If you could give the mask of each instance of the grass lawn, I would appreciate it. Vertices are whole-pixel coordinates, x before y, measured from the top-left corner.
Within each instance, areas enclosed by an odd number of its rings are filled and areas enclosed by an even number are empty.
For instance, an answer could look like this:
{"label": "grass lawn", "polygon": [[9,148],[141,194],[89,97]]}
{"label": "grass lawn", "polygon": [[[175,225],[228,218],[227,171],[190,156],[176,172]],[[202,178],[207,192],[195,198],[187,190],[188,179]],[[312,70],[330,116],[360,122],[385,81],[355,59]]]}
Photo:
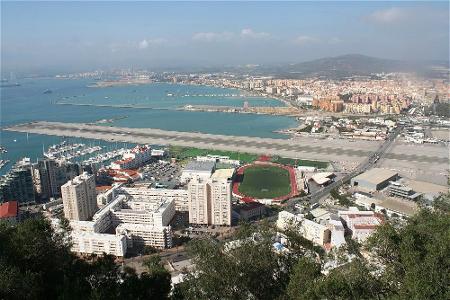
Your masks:
{"label": "grass lawn", "polygon": [[286,170],[281,168],[270,166],[255,166],[244,170],[243,179],[239,187],[239,192],[247,196],[258,198],[268,198],[268,199],[286,195],[290,193],[291,191],[289,176],[289,172]]}
{"label": "grass lawn", "polygon": [[228,151],[214,150],[202,149],[194,148],[190,148],[171,146],[170,151],[171,155],[176,158],[182,160],[198,156],[215,155],[227,156],[234,160],[239,160],[245,163],[254,162],[259,156],[257,155],[246,153]]}
{"label": "grass lawn", "polygon": [[272,162],[274,162],[285,165],[298,166],[306,166],[315,167],[318,169],[324,169],[328,167],[328,162],[318,161],[305,160],[299,159],[295,159],[278,157],[276,156],[271,159]]}

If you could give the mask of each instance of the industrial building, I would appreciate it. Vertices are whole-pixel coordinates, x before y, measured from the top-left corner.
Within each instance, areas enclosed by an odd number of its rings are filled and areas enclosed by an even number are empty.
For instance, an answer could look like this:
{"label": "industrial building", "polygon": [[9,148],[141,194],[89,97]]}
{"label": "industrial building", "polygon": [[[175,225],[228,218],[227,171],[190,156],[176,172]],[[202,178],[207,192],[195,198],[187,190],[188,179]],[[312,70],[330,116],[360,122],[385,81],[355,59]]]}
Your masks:
{"label": "industrial building", "polygon": [[387,169],[378,168],[374,168],[357,176],[351,179],[351,185],[369,191],[377,191],[382,189],[388,186],[391,181],[395,181],[398,177],[398,173]]}

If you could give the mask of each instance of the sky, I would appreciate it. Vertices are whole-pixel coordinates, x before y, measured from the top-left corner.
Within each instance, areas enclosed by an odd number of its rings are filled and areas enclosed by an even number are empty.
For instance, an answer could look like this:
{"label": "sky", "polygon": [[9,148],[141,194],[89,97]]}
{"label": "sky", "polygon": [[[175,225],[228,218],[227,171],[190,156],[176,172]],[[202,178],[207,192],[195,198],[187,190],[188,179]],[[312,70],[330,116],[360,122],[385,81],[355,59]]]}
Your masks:
{"label": "sky", "polygon": [[202,66],[223,66],[257,64],[295,63],[324,57],[355,53],[384,58],[412,60],[449,60],[449,5],[447,1],[437,2],[428,1],[424,2],[345,2],[341,1],[327,2],[103,2],[13,2],[1,1],[1,71],[22,71],[27,72],[51,70],[65,71],[131,67],[138,68],[168,68]]}

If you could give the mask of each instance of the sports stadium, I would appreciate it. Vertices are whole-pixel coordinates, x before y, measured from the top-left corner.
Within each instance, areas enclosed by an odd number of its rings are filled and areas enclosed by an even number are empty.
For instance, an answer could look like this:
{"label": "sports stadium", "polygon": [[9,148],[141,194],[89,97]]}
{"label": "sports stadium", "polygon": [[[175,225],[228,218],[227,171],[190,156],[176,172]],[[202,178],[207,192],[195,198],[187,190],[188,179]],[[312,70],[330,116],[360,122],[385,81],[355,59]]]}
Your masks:
{"label": "sports stadium", "polygon": [[295,169],[293,167],[275,163],[265,160],[260,160],[253,163],[244,165],[237,170],[234,182],[233,183],[233,195],[240,199],[244,198],[247,200],[271,200],[277,202],[281,202],[298,195],[299,194]]}

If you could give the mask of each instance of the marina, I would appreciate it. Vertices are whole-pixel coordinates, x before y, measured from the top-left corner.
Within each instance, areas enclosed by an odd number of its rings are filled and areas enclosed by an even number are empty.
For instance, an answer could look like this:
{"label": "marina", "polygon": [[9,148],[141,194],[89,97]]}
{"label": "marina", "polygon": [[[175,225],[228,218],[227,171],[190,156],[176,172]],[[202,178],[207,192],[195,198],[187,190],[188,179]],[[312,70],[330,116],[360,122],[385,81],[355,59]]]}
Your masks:
{"label": "marina", "polygon": [[49,147],[48,151],[43,154],[46,158],[52,159],[63,160],[70,160],[100,151],[103,148],[100,146],[87,146],[81,143],[69,144],[65,140],[61,143]]}
{"label": "marina", "polygon": [[100,164],[106,162],[110,160],[115,159],[122,156],[125,153],[127,149],[123,148],[122,148],[108,152],[99,154],[88,159],[83,161],[81,165]]}

